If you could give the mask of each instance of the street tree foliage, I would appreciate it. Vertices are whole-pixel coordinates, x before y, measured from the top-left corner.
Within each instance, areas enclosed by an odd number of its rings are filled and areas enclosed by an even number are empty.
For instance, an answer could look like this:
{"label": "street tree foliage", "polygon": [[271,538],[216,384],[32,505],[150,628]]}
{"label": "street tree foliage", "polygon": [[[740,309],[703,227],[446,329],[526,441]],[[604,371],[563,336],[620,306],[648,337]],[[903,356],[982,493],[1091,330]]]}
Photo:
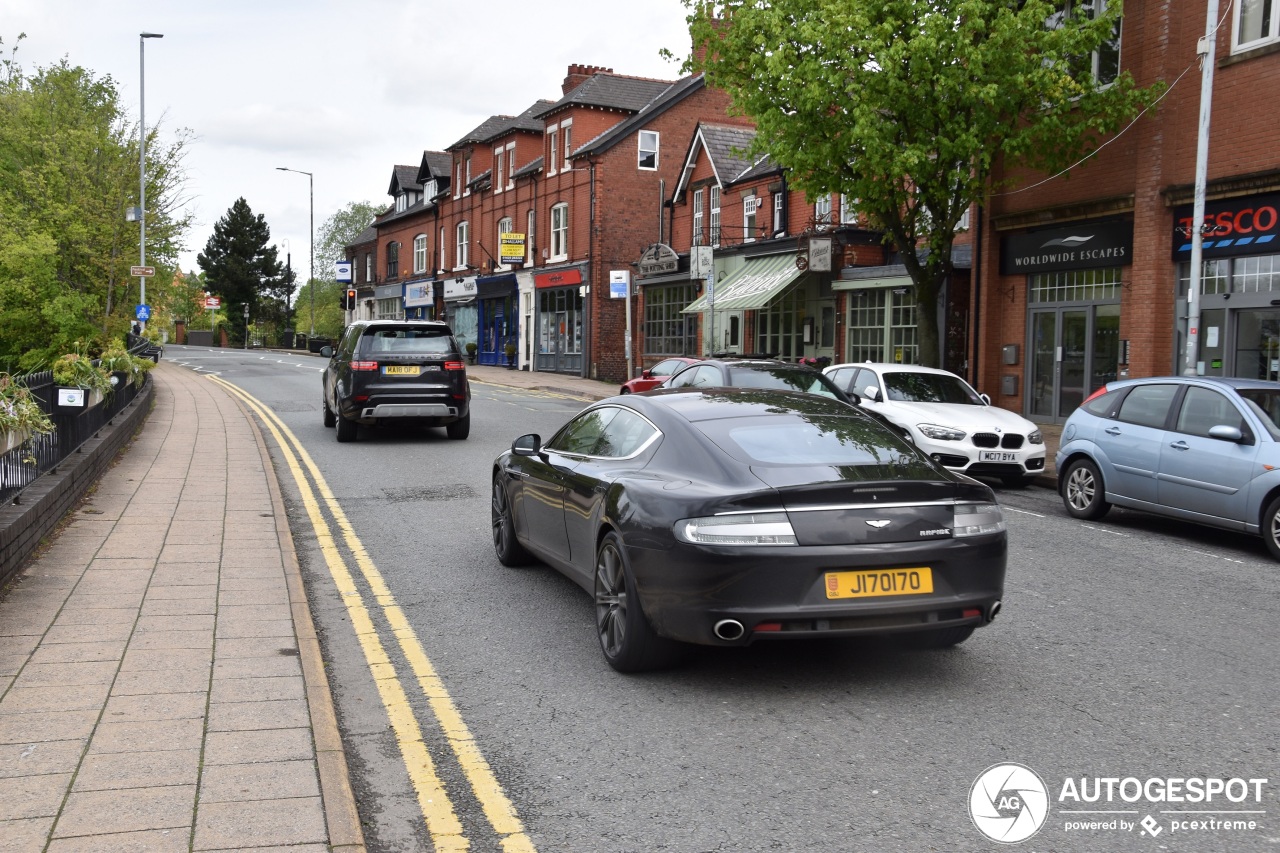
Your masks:
{"label": "street tree foliage", "polygon": [[[297,331],[304,334],[311,334],[313,318],[315,336],[335,340],[341,335],[345,317],[340,304],[340,296],[345,287],[330,279],[313,279],[299,289],[294,312]],[[314,289],[314,319],[312,315],[312,299]]]}
{"label": "street tree foliage", "polygon": [[287,305],[293,287],[279,261],[276,247],[271,244],[270,230],[262,214],[255,215],[244,198],[240,197],[215,225],[203,251],[196,258],[204,274],[207,292],[222,297],[229,339],[236,345],[243,345],[245,332],[244,311],[248,306],[250,322],[259,322],[265,305],[277,311],[281,299]]}
{"label": "street tree foliage", "polygon": [[314,276],[327,280],[334,278],[334,262],[347,258],[345,251],[386,207],[364,202],[350,202],[326,219],[320,227],[317,237]]}
{"label": "street tree foliage", "polygon": [[[17,44],[0,61],[0,370],[35,370],[63,354],[75,351],[96,354],[128,328],[134,316],[138,280],[129,278],[129,267],[138,261],[139,226],[125,221],[125,208],[139,204],[137,125],[127,117],[114,81],[65,61],[26,73],[16,60]],[[148,131],[147,188],[147,259],[164,282],[176,261],[191,220],[182,193],[186,178],[183,163],[190,137],[185,131],[166,141],[157,125]]]}
{"label": "street tree foliage", "polygon": [[1094,77],[1091,55],[1118,42],[1122,0],[1111,0],[1101,13],[1096,3],[1037,0],[731,0],[721,3],[685,0],[694,50],[689,66],[729,93],[736,110],[756,121],[755,149],[789,170],[789,183],[813,197],[833,191],[851,200],[896,247],[916,287],[920,363],[940,365],[936,307],[943,284],[952,271],[951,244],[959,221],[970,205],[1003,188],[993,182],[993,168],[1059,171],[1085,156],[1154,101],[1162,87],[1140,90],[1126,72],[1102,87]]}

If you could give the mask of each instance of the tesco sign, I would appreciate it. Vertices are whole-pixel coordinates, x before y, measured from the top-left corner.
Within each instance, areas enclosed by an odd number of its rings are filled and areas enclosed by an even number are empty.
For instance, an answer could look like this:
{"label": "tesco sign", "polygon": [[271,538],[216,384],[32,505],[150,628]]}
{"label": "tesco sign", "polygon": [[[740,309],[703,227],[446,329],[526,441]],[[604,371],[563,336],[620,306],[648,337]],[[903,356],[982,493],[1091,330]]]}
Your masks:
{"label": "tesco sign", "polygon": [[[1280,252],[1280,193],[1206,203],[1204,216],[1200,223],[1203,257],[1216,258],[1255,254],[1270,254]],[[1176,261],[1189,259],[1195,230],[1194,207],[1186,204],[1174,211],[1173,257]]]}

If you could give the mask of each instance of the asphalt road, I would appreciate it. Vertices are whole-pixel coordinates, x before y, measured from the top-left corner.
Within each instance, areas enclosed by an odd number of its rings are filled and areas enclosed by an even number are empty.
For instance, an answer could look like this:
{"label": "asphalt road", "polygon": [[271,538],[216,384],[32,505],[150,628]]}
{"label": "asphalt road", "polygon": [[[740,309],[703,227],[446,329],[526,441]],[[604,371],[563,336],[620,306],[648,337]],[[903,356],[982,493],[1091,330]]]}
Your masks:
{"label": "asphalt road", "polygon": [[[608,669],[595,642],[590,597],[548,568],[505,569],[493,558],[489,527],[489,476],[492,459],[521,432],[549,434],[584,404],[561,396],[475,385],[470,439],[451,442],[439,431],[362,431],[358,443],[339,445],[321,423],[319,358],[169,346],[165,358],[226,378],[269,406],[308,451],[397,604],[534,849],[547,853],[583,851],[980,851],[1009,848],[985,839],[970,816],[970,789],[991,765],[1014,761],[1035,770],[1047,787],[1050,809],[1040,833],[1016,849],[1031,851],[1275,851],[1280,848],[1280,806],[1276,802],[1280,639],[1275,628],[1280,570],[1258,539],[1218,533],[1117,510],[1099,523],[1073,521],[1049,489],[997,490],[1006,512],[1011,547],[1005,608],[998,621],[955,650],[912,653],[875,641],[785,642],[732,650],[700,649],[677,671],[628,677]],[[426,850],[449,845],[424,824],[423,804],[336,585],[279,447],[271,442],[327,659],[370,851]],[[402,683],[436,773],[472,850],[499,850],[489,794],[476,788],[421,680],[414,682],[388,622],[374,623]],[[1262,802],[1188,802],[1062,799],[1069,780],[1084,790],[1111,777],[1261,779]],[[1201,829],[1189,821],[1254,820],[1253,829]]]}

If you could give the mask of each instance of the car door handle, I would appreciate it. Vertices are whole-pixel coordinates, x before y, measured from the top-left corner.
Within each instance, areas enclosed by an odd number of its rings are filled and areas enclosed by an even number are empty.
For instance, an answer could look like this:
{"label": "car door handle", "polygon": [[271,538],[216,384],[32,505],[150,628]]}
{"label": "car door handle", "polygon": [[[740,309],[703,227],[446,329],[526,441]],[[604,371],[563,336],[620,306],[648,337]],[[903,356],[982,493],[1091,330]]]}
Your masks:
{"label": "car door handle", "polygon": [[1190,449],[1190,446],[1182,440],[1170,443],[1170,447],[1176,450],[1184,451]]}
{"label": "car door handle", "polygon": [[1115,427],[1104,429],[1107,434],[1112,436],[1116,436],[1120,434],[1120,429]]}

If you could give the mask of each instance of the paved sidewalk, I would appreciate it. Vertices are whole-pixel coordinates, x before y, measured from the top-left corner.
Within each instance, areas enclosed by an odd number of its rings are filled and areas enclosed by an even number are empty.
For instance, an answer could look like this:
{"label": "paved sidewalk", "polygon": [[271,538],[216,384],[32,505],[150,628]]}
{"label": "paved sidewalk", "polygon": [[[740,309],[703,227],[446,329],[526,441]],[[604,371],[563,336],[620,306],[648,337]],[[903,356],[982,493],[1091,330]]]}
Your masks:
{"label": "paved sidewalk", "polygon": [[156,384],[155,406],[141,432],[46,548],[0,597],[0,851],[202,851],[286,847],[291,851],[364,850],[328,689],[277,482],[257,428],[232,398],[207,379],[163,360],[151,375]]}

